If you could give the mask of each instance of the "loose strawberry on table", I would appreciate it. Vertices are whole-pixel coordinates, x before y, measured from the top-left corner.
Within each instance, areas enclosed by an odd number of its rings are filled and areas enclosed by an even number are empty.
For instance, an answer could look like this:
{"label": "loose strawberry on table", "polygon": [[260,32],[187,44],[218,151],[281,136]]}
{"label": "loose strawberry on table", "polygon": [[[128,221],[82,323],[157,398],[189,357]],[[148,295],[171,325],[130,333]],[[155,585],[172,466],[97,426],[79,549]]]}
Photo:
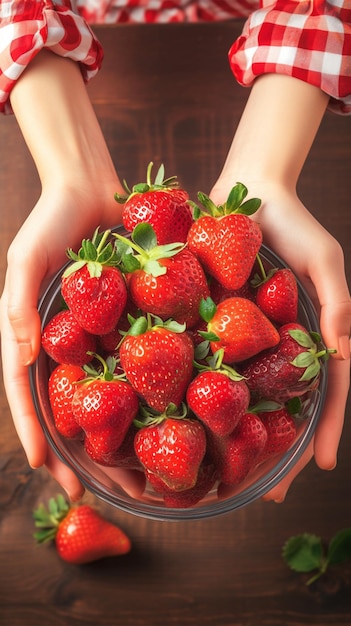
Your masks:
{"label": "loose strawberry on table", "polygon": [[139,223],[148,223],[153,227],[159,245],[175,242],[181,242],[185,243],[189,229],[193,221],[191,210],[188,201],[189,197],[187,192],[183,189],[179,189],[177,178],[173,177],[164,180],[164,168],[162,164],[156,175],[154,182],[150,181],[153,164],[151,161],[147,169],[146,182],[137,184],[130,190],[125,182],[126,195],[115,194],[116,201],[124,205],[122,214],[123,224],[127,231],[132,232]]}
{"label": "loose strawberry on table", "polygon": [[100,515],[98,511],[89,505],[83,504],[70,507],[63,496],[59,494],[56,498],[50,498],[47,508],[43,503],[32,513],[37,531],[34,536],[39,545],[53,540],[58,554],[64,561],[74,564],[84,564],[104,558],[126,554],[131,550],[131,541],[121,528],[113,524]]}

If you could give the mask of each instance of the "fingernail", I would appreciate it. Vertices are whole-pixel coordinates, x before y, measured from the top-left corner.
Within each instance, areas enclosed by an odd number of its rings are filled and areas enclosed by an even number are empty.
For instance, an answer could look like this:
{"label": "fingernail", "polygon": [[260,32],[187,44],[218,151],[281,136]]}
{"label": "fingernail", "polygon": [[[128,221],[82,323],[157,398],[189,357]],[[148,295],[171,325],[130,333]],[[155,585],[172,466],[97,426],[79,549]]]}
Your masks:
{"label": "fingernail", "polygon": [[350,340],[348,336],[343,336],[339,338],[338,347],[338,351],[342,358],[346,360],[350,358]]}
{"label": "fingernail", "polygon": [[31,363],[32,359],[33,352],[32,351],[32,347],[30,343],[20,343],[19,345],[18,343],[19,354],[21,363],[23,366],[27,366]]}

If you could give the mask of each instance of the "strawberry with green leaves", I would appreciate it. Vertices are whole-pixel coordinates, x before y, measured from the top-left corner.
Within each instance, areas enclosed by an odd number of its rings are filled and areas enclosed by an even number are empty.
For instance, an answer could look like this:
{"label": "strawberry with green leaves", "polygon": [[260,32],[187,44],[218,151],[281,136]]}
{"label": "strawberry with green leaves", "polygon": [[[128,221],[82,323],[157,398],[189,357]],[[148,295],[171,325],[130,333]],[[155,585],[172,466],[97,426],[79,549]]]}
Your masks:
{"label": "strawberry with green leaves", "polygon": [[249,390],[242,376],[229,366],[222,363],[224,352],[222,348],[211,358],[207,358],[207,365],[198,365],[199,371],[188,386],[186,397],[188,406],[195,415],[214,433],[220,436],[225,436],[231,433],[237,425],[242,416],[247,412],[250,400]]}
{"label": "strawberry with green leaves", "polygon": [[181,242],[185,243],[189,229],[193,221],[192,214],[188,201],[189,197],[186,191],[179,188],[176,176],[164,180],[164,168],[162,164],[156,175],[154,182],[150,181],[153,164],[151,161],[147,169],[146,183],[135,184],[131,191],[125,183],[127,195],[114,194],[116,201],[124,205],[122,216],[123,224],[127,231],[132,232],[137,225],[145,222],[150,224],[153,228],[159,245],[175,242]]}
{"label": "strawberry with green leaves", "polygon": [[201,299],[210,295],[205,274],[197,258],[179,242],[165,245],[157,245],[155,232],[149,224],[141,224],[132,232],[131,241],[116,233],[122,261],[122,266],[127,275],[128,293],[134,305],[143,311],[160,317],[165,320],[171,318],[181,324],[186,323],[187,327],[193,327],[199,320],[199,308]]}
{"label": "strawberry with green leaves", "polygon": [[240,289],[249,278],[255,259],[262,242],[262,233],[259,225],[249,217],[258,210],[261,200],[254,198],[244,201],[248,192],[246,187],[242,183],[237,183],[230,192],[227,201],[222,205],[216,206],[206,194],[199,192],[198,197],[205,210],[195,205],[194,216],[195,220],[189,231],[187,239],[189,250],[193,252],[199,259],[206,272],[219,281],[222,286],[229,290]]}
{"label": "strawberry with green leaves", "polygon": [[153,324],[150,314],[136,319],[125,336],[119,348],[120,363],[128,380],[137,394],[146,404],[160,412],[164,411],[171,402],[178,407],[184,399],[188,385],[192,377],[193,369],[194,348],[191,339],[185,331],[185,327],[171,320],[164,322],[156,317]]}
{"label": "strawberry with green leaves", "polygon": [[115,456],[123,441],[139,409],[139,400],[131,385],[125,380],[124,375],[114,375],[115,359],[109,359],[105,361],[100,357],[98,359],[104,367],[101,372],[89,367],[87,377],[77,385],[72,400],[72,410],[77,422],[85,434],[84,444],[85,450],[93,461],[102,465],[115,465]]}
{"label": "strawberry with green leaves", "polygon": [[232,296],[216,305],[210,297],[202,301],[200,307],[200,314],[207,323],[207,332],[201,332],[202,336],[209,341],[213,354],[223,348],[223,362],[229,364],[242,362],[266,349],[273,347],[279,342],[279,333],[275,327],[253,301],[245,298]]}
{"label": "strawberry with green leaves", "polygon": [[136,435],[134,444],[136,453],[149,478],[153,474],[170,489],[177,492],[192,489],[196,484],[200,467],[206,452],[206,434],[203,425],[197,420],[188,418],[186,409],[183,404],[183,411],[178,413],[175,406],[170,404],[164,412],[158,414],[145,411],[144,415],[145,419],[140,421],[140,429]]}
{"label": "strawberry with green leaves", "polygon": [[41,338],[41,345],[44,350],[56,363],[82,366],[90,362],[93,359],[91,353],[95,351],[97,342],[96,337],[84,330],[70,310],[62,310],[53,316],[44,327]]}
{"label": "strawberry with green leaves", "polygon": [[279,331],[279,341],[276,346],[254,357],[240,367],[240,372],[245,378],[254,401],[262,398],[282,403],[287,402],[290,398],[302,396],[309,391],[318,387],[321,368],[321,363],[327,359],[334,350],[326,349],[322,344],[318,333],[308,331],[305,327],[298,323],[291,323],[280,326]]}
{"label": "strawberry with green leaves", "polygon": [[131,550],[131,542],[128,536],[118,527],[103,517],[96,509],[89,505],[83,504],[70,507],[63,496],[59,494],[56,498],[50,498],[47,508],[43,503],[32,513],[37,530],[34,537],[39,544],[54,541],[57,552],[61,559],[69,563],[79,565],[95,561],[103,558],[126,554]]}
{"label": "strawberry with green leaves", "polygon": [[102,233],[96,230],[91,240],[82,240],[82,246],[77,254],[70,249],[66,253],[73,262],[67,268],[62,275],[61,290],[64,300],[82,328],[88,332],[97,335],[107,334],[116,327],[118,321],[125,307],[127,299],[127,289],[123,275],[117,266],[120,260],[116,254],[114,245],[108,241],[110,230]]}
{"label": "strawberry with green leaves", "polygon": [[259,307],[272,322],[279,325],[297,321],[298,307],[298,288],[295,276],[290,268],[272,268],[267,273],[265,269],[259,254],[257,258],[261,271],[261,277],[257,273],[251,284],[256,288],[256,303]]}
{"label": "strawberry with green leaves", "polygon": [[49,400],[53,416],[55,426],[59,433],[66,438],[73,439],[83,439],[83,432],[74,415],[72,409],[72,402],[73,396],[77,387],[77,383],[86,377],[86,373],[80,366],[72,365],[59,364],[50,375],[48,385]]}

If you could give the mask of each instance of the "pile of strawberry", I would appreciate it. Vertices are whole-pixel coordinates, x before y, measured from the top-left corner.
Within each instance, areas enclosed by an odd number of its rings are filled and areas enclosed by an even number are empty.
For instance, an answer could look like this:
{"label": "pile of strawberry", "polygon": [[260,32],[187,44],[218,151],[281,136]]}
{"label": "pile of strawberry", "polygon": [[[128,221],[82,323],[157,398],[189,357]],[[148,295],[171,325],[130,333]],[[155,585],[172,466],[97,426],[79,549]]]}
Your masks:
{"label": "pile of strawberry", "polygon": [[190,201],[187,193],[178,187],[176,178],[165,180],[162,165],[152,183],[150,163],[146,183],[134,186],[125,197],[115,196],[123,205],[123,225],[129,234],[126,238],[118,230],[101,232],[97,229],[91,240],[84,240],[78,254],[69,249],[68,256],[72,261],[62,275],[61,291],[66,307],[52,317],[42,332],[42,347],[55,363],[48,384],[50,401],[56,428],[63,437],[80,440],[89,458],[103,466],[138,469],[168,507],[192,507],[216,486],[219,495],[227,488],[240,484],[259,464],[287,450],[296,438],[298,413],[309,392],[318,388],[321,362],[330,352],[321,345],[319,336],[298,323],[298,290],[296,280],[290,268],[266,268],[260,254],[262,235],[259,225],[249,217],[260,207],[260,199],[246,199],[248,191],[242,183],[235,184],[224,205],[217,206],[203,193],[198,193],[199,205]]}

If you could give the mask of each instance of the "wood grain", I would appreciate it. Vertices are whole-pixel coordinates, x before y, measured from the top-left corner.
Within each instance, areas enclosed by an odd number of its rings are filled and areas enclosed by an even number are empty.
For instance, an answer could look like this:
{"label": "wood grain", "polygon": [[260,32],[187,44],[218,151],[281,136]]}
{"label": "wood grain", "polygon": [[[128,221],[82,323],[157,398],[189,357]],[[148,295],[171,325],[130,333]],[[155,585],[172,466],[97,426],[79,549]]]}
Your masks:
{"label": "wood grain", "polygon": [[[15,433],[2,384],[0,390],[0,626],[163,626],[167,624],[179,626],[351,626],[351,565],[336,569],[322,582],[307,588],[304,577],[289,571],[281,557],[282,545],[289,536],[305,531],[315,533],[327,540],[338,530],[351,525],[350,403],[348,407],[337,469],[329,473],[320,471],[313,463],[295,480],[284,505],[258,502],[225,516],[197,522],[156,522],[122,513],[87,494],[84,500],[95,504],[106,516],[122,526],[134,542],[131,554],[80,567],[70,566],[59,560],[52,545],[39,548],[33,542],[32,508],[61,490],[45,470],[31,471]],[[100,74],[88,87],[120,176],[133,183],[143,179],[147,161],[164,162],[168,175],[177,174],[190,192],[209,191],[219,172],[248,93],[234,82],[227,64],[226,51],[240,31],[241,23],[227,24],[108,27],[95,27],[105,47],[105,64]],[[299,192],[316,217],[344,244],[347,273],[351,275],[350,242],[350,119],[327,113],[301,178]],[[41,191],[35,170],[13,117],[0,118],[0,156],[1,221],[0,236],[0,285],[4,279],[7,247]]]}

